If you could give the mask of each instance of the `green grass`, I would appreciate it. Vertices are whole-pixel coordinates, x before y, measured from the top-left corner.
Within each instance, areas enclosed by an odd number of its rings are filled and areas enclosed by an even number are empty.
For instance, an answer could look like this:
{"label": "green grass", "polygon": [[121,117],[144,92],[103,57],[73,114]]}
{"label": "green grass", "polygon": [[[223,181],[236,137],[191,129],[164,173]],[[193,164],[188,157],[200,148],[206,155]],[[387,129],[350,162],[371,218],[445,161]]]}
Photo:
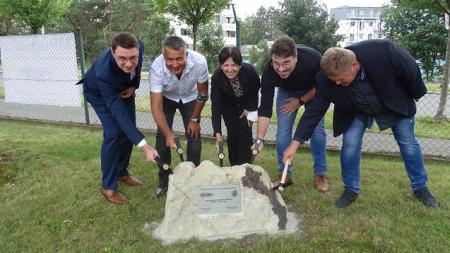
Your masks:
{"label": "green grass", "polygon": [[0,85],[0,99],[4,99],[5,98],[4,87],[1,83]]}
{"label": "green grass", "polygon": [[[342,191],[340,175],[339,159],[335,153],[329,153],[328,160],[331,191],[323,194],[313,188],[311,155],[308,150],[300,150],[294,163],[294,175],[295,184],[282,194],[289,209],[301,217],[301,233],[279,238],[264,236],[250,236],[242,240],[222,240],[215,242],[188,241],[165,246],[142,231],[145,223],[159,222],[164,218],[165,199],[155,199],[153,193],[157,183],[157,166],[146,164],[142,153],[138,149],[134,150],[129,170],[145,182],[141,187],[120,186],[121,190],[130,201],[127,205],[119,206],[107,203],[99,193],[100,185],[99,152],[102,133],[100,129],[0,120],[0,246],[0,252],[450,252],[450,207],[449,192],[450,172],[448,162],[426,161],[430,188],[442,205],[439,209],[426,208],[412,196],[402,161],[396,158],[364,155],[361,166],[362,190],[358,200],[349,208],[341,210],[334,207],[334,202]],[[256,161],[274,178],[276,173],[275,149],[269,146]],[[205,139],[202,157],[218,163],[212,142]],[[153,135],[148,135],[149,143],[154,143]]]}
{"label": "green grass", "polygon": [[[426,82],[427,91],[429,92],[436,93],[441,93],[442,91],[441,86],[442,82]],[[447,92],[450,93],[450,90]]]}
{"label": "green grass", "polygon": [[[435,120],[433,117],[416,117],[415,119],[416,121],[415,130],[417,137],[427,138],[450,139],[450,121],[443,122]],[[150,112],[150,102],[148,97],[137,97],[136,102],[136,107],[138,111]],[[329,110],[325,116],[325,129],[332,129],[332,117],[333,111]],[[205,105],[205,106],[202,112],[202,117],[211,117],[211,106],[209,100]],[[303,107],[299,110],[295,125],[297,124],[303,112],[305,111]],[[273,113],[271,120],[271,122],[275,124],[277,121],[276,113]],[[367,131],[370,132],[380,132],[376,124],[374,124],[374,128]],[[387,130],[382,133],[393,133],[389,130]]]}

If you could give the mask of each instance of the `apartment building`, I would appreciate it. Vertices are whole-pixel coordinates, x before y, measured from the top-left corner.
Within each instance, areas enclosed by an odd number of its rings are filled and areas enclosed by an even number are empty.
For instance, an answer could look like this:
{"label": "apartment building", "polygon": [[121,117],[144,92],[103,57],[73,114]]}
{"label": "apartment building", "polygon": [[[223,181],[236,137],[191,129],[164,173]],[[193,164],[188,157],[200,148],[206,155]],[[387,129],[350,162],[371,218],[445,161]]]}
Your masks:
{"label": "apartment building", "polygon": [[383,37],[380,33],[382,26],[380,15],[382,7],[354,7],[346,5],[330,9],[330,16],[338,21],[339,27],[336,33],[342,35],[343,35],[343,39],[340,43],[340,47],[344,47],[363,40],[382,38]]}
{"label": "apartment building", "polygon": [[[213,21],[214,23],[222,26],[223,35],[225,46],[236,46],[236,26],[232,6],[228,5],[221,13],[215,15]],[[173,16],[169,16],[171,26],[175,31],[176,35],[182,37],[186,42],[191,49],[194,41],[191,36],[191,28],[185,23],[178,20]]]}

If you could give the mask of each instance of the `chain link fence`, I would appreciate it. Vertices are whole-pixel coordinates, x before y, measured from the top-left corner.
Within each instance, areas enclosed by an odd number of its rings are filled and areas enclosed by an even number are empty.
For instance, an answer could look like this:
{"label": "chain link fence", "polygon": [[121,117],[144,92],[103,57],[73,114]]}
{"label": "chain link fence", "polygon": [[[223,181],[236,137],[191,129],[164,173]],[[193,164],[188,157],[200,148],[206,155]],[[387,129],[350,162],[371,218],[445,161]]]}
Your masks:
{"label": "chain link fence", "polygon": [[[80,124],[101,125],[93,109],[85,104],[82,94],[82,87],[74,85],[80,78],[81,73],[75,52],[75,39],[73,34],[56,34],[52,35],[8,36],[0,37],[0,118],[20,119],[71,124]],[[429,92],[417,103],[416,132],[425,157],[450,160],[450,122],[437,122],[433,118],[439,106],[440,94]],[[155,132],[157,128],[150,111],[149,84],[147,79],[149,66],[143,67],[141,84],[136,94],[137,122],[138,127],[145,131]],[[363,143],[363,152],[389,154],[399,154],[398,146],[390,131],[381,132],[375,129],[366,131]],[[203,137],[213,137],[210,102],[206,103],[202,113],[201,129]],[[331,131],[332,123],[332,106],[325,119],[327,131],[327,145],[329,149],[338,150],[341,145],[341,137],[334,138]],[[276,129],[276,117],[275,112],[266,135],[266,141],[275,143]],[[174,131],[180,133],[184,132],[181,116],[177,115],[174,120]],[[450,105],[446,104],[445,116],[450,117]],[[297,117],[298,119],[304,110],[300,109]],[[224,136],[227,130],[222,123]],[[254,124],[254,137],[256,128]]]}

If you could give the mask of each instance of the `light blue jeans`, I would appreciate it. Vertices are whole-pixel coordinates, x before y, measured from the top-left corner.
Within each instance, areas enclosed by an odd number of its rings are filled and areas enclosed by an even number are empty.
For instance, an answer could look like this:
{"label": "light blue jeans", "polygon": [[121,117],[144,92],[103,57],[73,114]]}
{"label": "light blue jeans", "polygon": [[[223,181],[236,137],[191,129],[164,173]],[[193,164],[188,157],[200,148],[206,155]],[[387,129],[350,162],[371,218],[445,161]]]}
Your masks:
{"label": "light blue jeans", "polygon": [[[276,137],[278,161],[278,169],[280,174],[282,173],[284,168],[283,155],[284,152],[292,140],[295,120],[297,115],[298,109],[290,114],[281,113],[281,107],[286,103],[285,99],[293,97],[297,98],[304,94],[303,93],[287,90],[282,88],[278,88],[276,103],[276,109],[278,121],[277,124],[277,132]],[[314,162],[313,169],[315,175],[326,175],[327,170],[326,151],[326,136],[324,128],[324,120],[322,118],[316,127],[311,137],[310,142],[312,155]],[[288,175],[292,175],[291,166],[289,166]],[[301,167],[301,161],[297,160],[299,165],[298,167]],[[308,103],[304,106],[308,107]]]}
{"label": "light blue jeans", "polygon": [[[408,118],[404,117],[391,128],[400,150],[408,176],[411,182],[411,187],[413,191],[426,186],[428,178],[424,164],[423,156],[419,145],[415,137],[414,130],[414,117]],[[356,117],[350,127],[343,133],[343,142],[340,155],[341,161],[341,171],[344,187],[355,192],[360,192],[360,164],[362,140],[365,130],[367,127],[367,121],[360,117]]]}

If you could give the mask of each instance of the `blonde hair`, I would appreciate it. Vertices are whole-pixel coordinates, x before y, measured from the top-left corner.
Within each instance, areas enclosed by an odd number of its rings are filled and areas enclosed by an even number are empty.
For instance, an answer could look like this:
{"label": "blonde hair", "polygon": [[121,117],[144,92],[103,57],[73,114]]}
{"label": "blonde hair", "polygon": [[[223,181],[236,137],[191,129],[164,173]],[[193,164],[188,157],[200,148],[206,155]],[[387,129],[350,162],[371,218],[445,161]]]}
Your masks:
{"label": "blonde hair", "polygon": [[320,65],[322,70],[326,76],[335,76],[350,70],[353,61],[357,59],[353,51],[347,49],[336,47],[332,47],[325,51],[322,57]]}

